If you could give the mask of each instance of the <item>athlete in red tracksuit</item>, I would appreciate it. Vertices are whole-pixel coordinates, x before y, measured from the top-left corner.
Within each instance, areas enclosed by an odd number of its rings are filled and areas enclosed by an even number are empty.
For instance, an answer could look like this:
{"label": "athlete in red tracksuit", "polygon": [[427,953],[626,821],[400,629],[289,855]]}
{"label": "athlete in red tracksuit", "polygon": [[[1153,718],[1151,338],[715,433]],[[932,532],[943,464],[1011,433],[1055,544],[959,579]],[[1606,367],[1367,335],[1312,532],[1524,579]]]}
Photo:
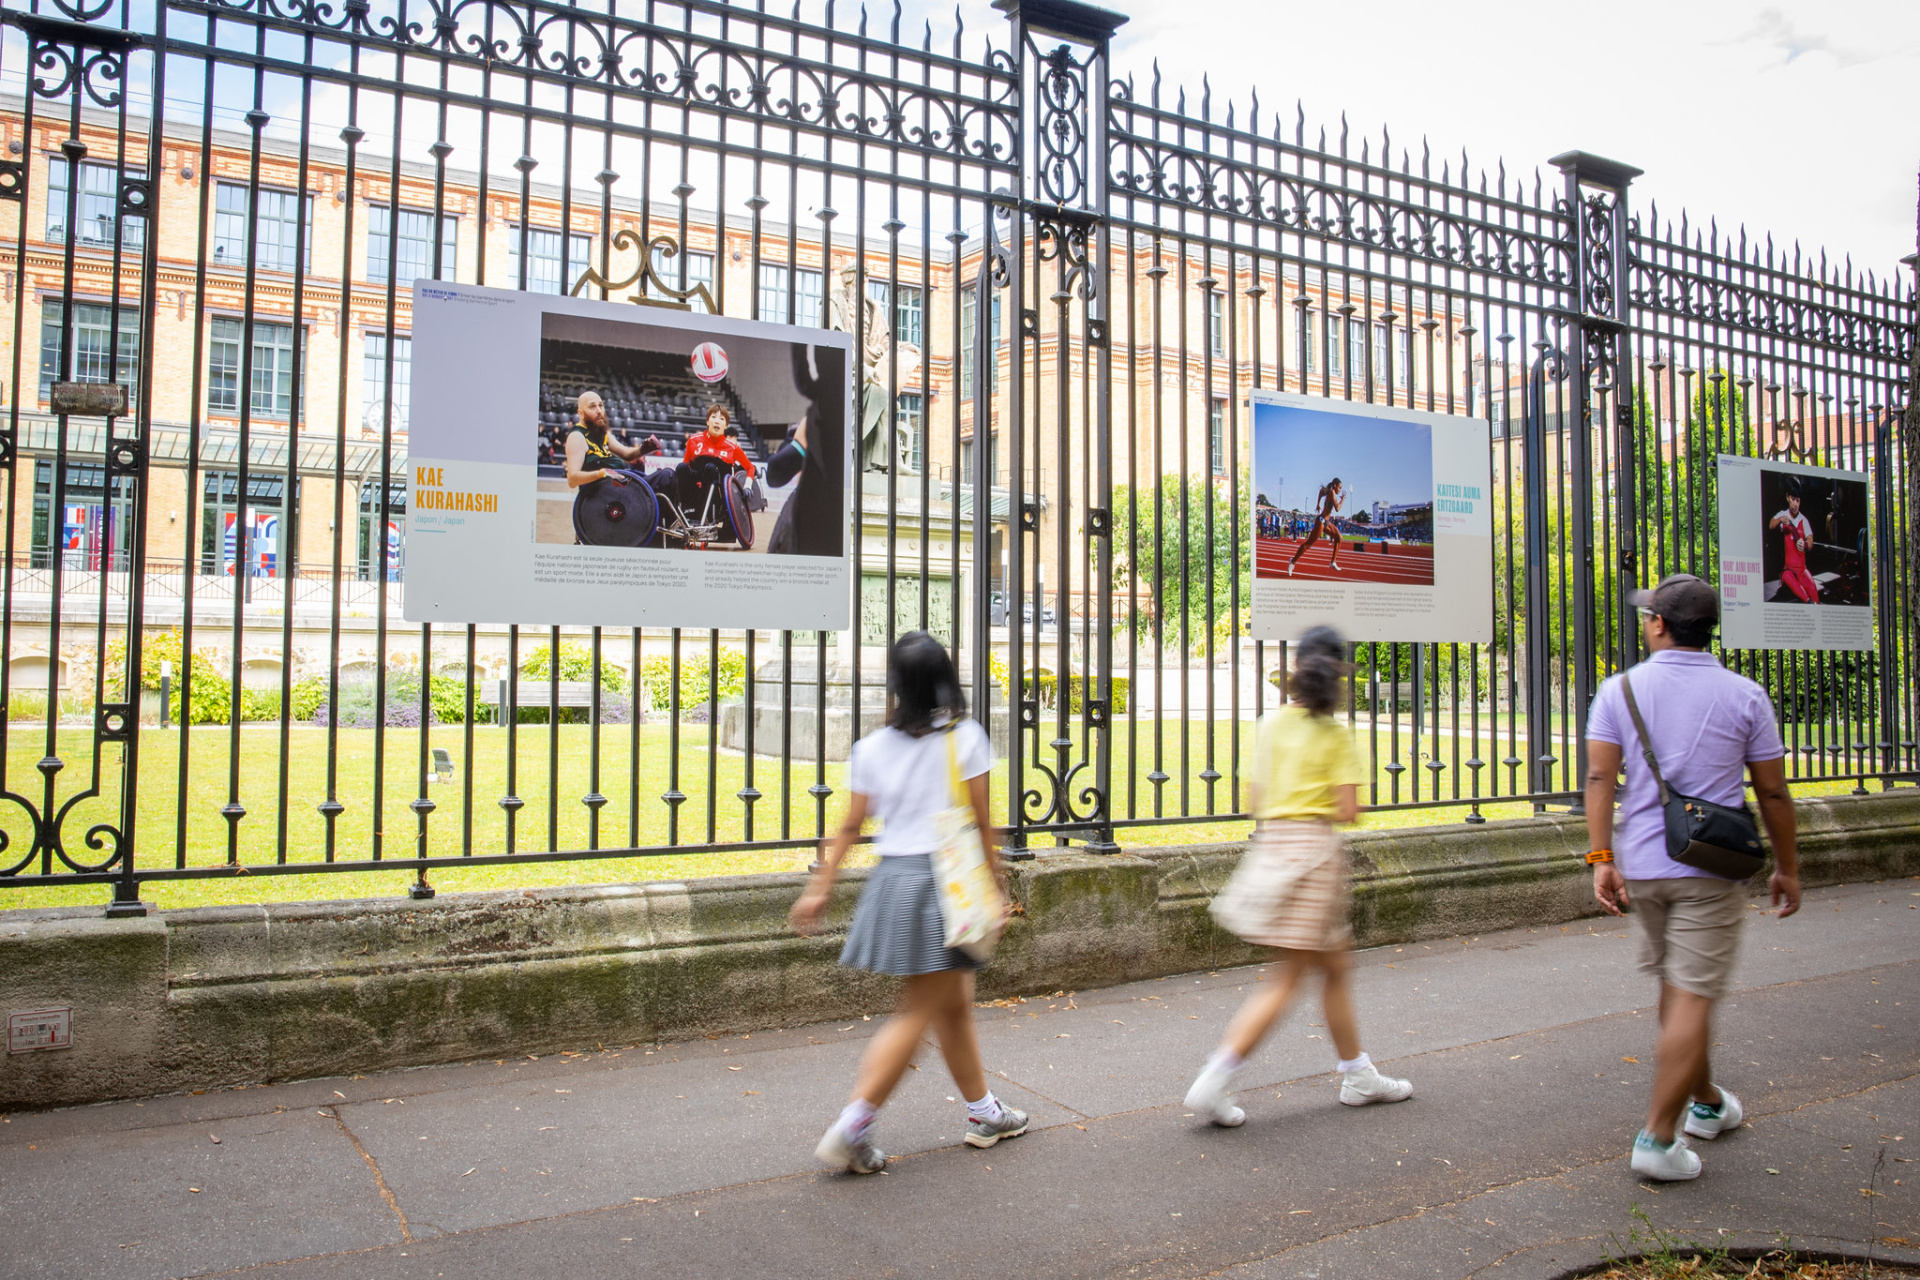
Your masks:
{"label": "athlete in red tracksuit", "polygon": [[1796,485],[1787,490],[1787,508],[1775,514],[1769,522],[1769,531],[1779,529],[1783,532],[1785,565],[1781,577],[1782,584],[1803,603],[1818,603],[1819,587],[1806,568],[1805,552],[1812,540],[1812,526],[1801,510],[1801,496]]}
{"label": "athlete in red tracksuit", "polygon": [[757,476],[755,464],[742,448],[726,434],[730,423],[730,413],[724,406],[716,404],[709,408],[706,418],[706,431],[688,438],[682,463],[691,466],[698,458],[712,458],[743,468],[749,477]]}

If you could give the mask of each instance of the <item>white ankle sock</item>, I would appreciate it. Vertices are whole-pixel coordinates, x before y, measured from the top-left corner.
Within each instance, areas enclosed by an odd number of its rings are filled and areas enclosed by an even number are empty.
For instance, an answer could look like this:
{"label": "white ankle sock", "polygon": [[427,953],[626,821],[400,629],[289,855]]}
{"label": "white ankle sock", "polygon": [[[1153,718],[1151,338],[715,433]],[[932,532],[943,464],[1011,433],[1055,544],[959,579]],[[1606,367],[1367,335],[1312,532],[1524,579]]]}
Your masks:
{"label": "white ankle sock", "polygon": [[834,1126],[847,1137],[856,1137],[869,1126],[876,1112],[876,1108],[863,1098],[856,1098],[844,1108]]}
{"label": "white ankle sock", "polygon": [[1244,1057],[1229,1049],[1219,1048],[1211,1055],[1208,1061],[1208,1067],[1215,1069],[1228,1072],[1237,1070],[1244,1062]]}
{"label": "white ankle sock", "polygon": [[996,1120],[1004,1109],[990,1089],[982,1098],[976,1101],[967,1101],[966,1105],[970,1118],[988,1122]]}
{"label": "white ankle sock", "polygon": [[1340,1060],[1337,1064],[1337,1070],[1345,1075],[1366,1070],[1372,1066],[1370,1056],[1364,1051],[1353,1060]]}

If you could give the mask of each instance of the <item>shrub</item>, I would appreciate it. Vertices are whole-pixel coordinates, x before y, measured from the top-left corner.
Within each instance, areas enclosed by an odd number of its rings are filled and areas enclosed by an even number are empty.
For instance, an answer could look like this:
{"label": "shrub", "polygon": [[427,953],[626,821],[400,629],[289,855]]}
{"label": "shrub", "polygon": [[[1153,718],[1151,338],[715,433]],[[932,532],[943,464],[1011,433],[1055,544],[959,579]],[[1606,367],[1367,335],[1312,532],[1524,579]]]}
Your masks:
{"label": "shrub", "polygon": [[[682,715],[710,701],[710,656],[703,653],[683,652],[678,678]],[[675,674],[669,655],[653,654],[643,659],[641,677],[648,709],[664,710],[670,707]],[[722,649],[719,655],[719,699],[723,701],[743,696],[747,677],[746,658],[742,651]]]}
{"label": "shrub", "polygon": [[291,718],[296,721],[311,721],[325,702],[328,685],[327,677],[320,675],[310,675],[294,682],[291,693]]}
{"label": "shrub", "polygon": [[[585,643],[563,640],[559,646],[559,678],[570,682],[591,681],[594,677],[591,645]],[[551,650],[549,645],[540,645],[529,651],[521,666],[522,679],[547,680],[551,675]],[[599,679],[604,689],[625,693],[628,687],[628,675],[617,667],[605,663],[603,654]]]}

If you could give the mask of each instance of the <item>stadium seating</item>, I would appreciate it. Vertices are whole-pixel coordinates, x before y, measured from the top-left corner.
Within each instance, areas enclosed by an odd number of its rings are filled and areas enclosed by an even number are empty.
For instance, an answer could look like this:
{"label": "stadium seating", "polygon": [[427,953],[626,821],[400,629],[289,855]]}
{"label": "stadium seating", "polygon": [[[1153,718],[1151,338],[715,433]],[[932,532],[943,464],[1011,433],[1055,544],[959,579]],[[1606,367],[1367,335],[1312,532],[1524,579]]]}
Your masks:
{"label": "stadium seating", "polygon": [[575,419],[578,396],[589,389],[600,394],[607,405],[610,427],[625,439],[657,434],[667,454],[677,456],[684,448],[687,437],[704,429],[706,410],[716,402],[728,407],[735,437],[755,463],[763,465],[770,455],[767,441],[727,379],[708,386],[694,377],[685,358],[666,353],[573,342],[544,342],[538,420],[538,464],[562,467],[565,437]]}

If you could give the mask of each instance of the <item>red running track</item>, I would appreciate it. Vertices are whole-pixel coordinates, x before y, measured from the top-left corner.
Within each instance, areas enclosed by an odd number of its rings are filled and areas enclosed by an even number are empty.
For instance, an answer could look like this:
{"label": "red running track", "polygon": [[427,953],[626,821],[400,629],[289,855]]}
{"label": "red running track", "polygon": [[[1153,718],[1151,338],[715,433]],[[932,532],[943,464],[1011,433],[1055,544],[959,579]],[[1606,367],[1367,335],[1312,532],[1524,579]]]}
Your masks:
{"label": "red running track", "polygon": [[[1332,566],[1331,545],[1323,538],[1314,543],[1295,566],[1292,581],[1349,581],[1411,585],[1432,585],[1434,581],[1433,547],[1428,545],[1342,543],[1338,572]],[[1300,541],[1296,538],[1255,539],[1255,576],[1264,579],[1288,580],[1287,565]]]}

